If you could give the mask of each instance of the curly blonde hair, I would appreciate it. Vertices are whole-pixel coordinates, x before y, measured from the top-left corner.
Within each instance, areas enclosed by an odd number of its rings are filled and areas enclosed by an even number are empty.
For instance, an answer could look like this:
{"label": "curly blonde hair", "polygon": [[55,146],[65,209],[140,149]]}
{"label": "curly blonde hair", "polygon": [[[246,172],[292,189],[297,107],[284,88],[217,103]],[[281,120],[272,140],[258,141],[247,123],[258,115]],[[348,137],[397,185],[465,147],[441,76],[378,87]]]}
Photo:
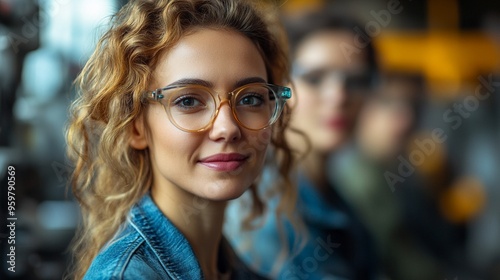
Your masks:
{"label": "curly blonde hair", "polygon": [[[263,56],[270,83],[282,84],[287,82],[289,66],[283,38],[276,31],[276,26],[268,22],[269,16],[260,12],[262,7],[248,1],[220,0],[136,0],[128,3],[113,17],[110,28],[99,41],[94,52],[75,82],[78,96],[72,105],[69,125],[67,130],[68,154],[75,167],[70,181],[74,195],[81,205],[83,220],[73,243],[74,263],[68,278],[81,279],[99,251],[110,240],[124,220],[131,207],[149,190],[153,179],[148,150],[135,150],[129,146],[132,123],[144,112],[144,106],[141,102],[141,95],[152,80],[152,74],[162,53],[167,52],[188,32],[196,27],[206,27],[236,30],[253,41]],[[285,108],[283,115],[273,128],[272,143],[280,158],[279,170],[285,181],[278,190],[284,196],[279,211],[291,213],[295,198],[295,193],[288,175],[292,166],[293,156],[284,136],[289,116],[289,108]],[[246,221],[247,225],[264,210],[254,185],[250,188],[254,199],[253,211]]]}

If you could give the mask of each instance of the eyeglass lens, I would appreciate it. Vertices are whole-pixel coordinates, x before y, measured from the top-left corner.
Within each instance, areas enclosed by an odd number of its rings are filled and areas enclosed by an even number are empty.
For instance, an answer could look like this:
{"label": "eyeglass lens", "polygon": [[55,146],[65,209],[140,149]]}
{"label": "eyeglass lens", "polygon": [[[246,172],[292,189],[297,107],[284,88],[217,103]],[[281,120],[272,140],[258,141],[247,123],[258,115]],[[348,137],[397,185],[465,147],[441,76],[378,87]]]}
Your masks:
{"label": "eyeglass lens", "polygon": [[[170,89],[167,95],[168,97],[164,104],[174,124],[186,130],[199,130],[204,128],[211,124],[216,115],[218,107],[217,101],[219,98],[215,96],[208,90],[202,87],[193,87],[188,86],[184,87]],[[251,129],[260,129],[269,125],[277,110],[276,101],[276,96],[273,90],[263,85],[245,87],[235,92],[231,99],[231,105],[234,116],[239,123],[245,127]],[[225,101],[221,101],[219,106]]]}

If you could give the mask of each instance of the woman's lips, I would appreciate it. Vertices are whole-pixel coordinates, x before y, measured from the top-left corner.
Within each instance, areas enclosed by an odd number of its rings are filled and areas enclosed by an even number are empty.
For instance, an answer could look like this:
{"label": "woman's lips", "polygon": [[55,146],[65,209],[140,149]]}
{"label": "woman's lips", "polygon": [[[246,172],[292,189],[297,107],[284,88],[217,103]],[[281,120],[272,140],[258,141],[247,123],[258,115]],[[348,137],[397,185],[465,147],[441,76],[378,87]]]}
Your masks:
{"label": "woman's lips", "polygon": [[238,153],[221,153],[217,154],[211,156],[200,159],[199,162],[200,164],[213,170],[225,172],[233,171],[237,169],[243,165],[249,157]]}
{"label": "woman's lips", "polygon": [[325,121],[325,126],[326,126],[331,129],[343,130],[347,128],[348,124],[347,118],[341,117],[337,117],[335,118],[330,118]]}

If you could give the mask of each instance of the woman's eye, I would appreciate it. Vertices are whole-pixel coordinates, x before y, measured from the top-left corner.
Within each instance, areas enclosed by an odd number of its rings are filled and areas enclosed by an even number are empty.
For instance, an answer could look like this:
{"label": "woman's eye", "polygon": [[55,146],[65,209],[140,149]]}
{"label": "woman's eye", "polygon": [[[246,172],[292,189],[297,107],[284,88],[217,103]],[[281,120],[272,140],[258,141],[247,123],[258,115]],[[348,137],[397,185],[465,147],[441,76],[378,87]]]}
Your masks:
{"label": "woman's eye", "polygon": [[307,74],[303,76],[302,75],[302,80],[308,84],[312,86],[318,86],[322,83],[323,77],[325,75],[323,75],[319,73],[310,73],[312,74]]}
{"label": "woman's eye", "polygon": [[194,97],[187,97],[183,96],[185,97],[180,97],[175,100],[174,103],[175,106],[179,106],[185,108],[196,108],[202,106],[204,104]]}
{"label": "woman's eye", "polygon": [[256,95],[247,95],[241,98],[239,102],[238,103],[239,105],[250,106],[258,106],[262,104],[263,104],[263,99],[261,95],[254,94]]}

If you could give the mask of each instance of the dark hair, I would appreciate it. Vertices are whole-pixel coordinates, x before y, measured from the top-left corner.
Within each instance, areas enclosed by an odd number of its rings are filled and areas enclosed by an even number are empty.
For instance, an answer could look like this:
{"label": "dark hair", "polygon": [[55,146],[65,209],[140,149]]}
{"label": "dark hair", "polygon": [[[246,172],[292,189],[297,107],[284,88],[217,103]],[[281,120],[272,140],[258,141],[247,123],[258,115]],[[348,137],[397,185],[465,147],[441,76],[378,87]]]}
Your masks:
{"label": "dark hair", "polygon": [[329,31],[333,31],[348,32],[362,37],[368,43],[360,49],[366,56],[366,61],[372,71],[378,72],[378,66],[375,49],[371,38],[364,30],[362,25],[354,17],[347,14],[341,14],[330,7],[325,7],[327,8],[310,12],[297,19],[291,19],[285,20],[285,26],[288,36],[291,58],[293,59],[299,46],[309,37],[320,32]]}

